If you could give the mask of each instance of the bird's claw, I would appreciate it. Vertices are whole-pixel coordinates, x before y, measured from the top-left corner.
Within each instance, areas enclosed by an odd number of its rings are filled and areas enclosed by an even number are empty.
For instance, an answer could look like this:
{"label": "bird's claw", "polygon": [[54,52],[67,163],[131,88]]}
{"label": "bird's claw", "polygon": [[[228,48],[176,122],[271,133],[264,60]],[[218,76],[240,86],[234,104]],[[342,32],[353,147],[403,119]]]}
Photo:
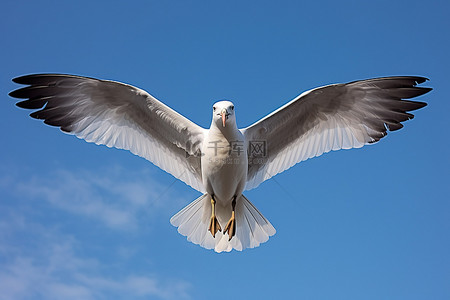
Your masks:
{"label": "bird's claw", "polygon": [[232,239],[235,234],[236,230],[236,224],[235,219],[233,216],[228,222],[225,228],[224,233],[224,235],[227,231],[229,236],[229,242]]}
{"label": "bird's claw", "polygon": [[216,233],[219,231],[221,231],[221,227],[216,217],[213,214],[210,219],[210,223],[208,231],[210,231],[213,237],[215,238]]}

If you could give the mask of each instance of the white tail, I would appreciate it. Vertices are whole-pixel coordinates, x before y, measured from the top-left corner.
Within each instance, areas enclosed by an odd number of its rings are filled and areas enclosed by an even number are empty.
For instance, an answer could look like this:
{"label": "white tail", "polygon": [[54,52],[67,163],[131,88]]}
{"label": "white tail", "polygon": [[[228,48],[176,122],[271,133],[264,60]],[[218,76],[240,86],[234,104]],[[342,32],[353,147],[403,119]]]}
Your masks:
{"label": "white tail", "polygon": [[[236,234],[230,241],[227,233],[217,232],[215,239],[208,230],[211,213],[210,195],[204,194],[192,202],[172,217],[170,221],[173,226],[178,227],[178,232],[187,237],[188,241],[201,246],[207,249],[213,249],[217,252],[236,250],[241,251],[247,248],[254,248],[267,241],[269,237],[275,234],[276,230],[271,224],[244,195],[237,199],[235,208],[236,226]],[[216,205],[216,217],[223,228],[231,216],[231,204],[226,206]]]}

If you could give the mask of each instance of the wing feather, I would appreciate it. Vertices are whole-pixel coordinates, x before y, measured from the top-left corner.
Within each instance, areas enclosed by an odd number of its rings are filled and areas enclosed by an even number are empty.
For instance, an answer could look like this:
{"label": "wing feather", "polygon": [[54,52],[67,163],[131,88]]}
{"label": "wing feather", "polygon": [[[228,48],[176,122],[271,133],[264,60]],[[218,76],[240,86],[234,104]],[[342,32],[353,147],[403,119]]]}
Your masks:
{"label": "wing feather", "polygon": [[38,119],[42,119],[46,124],[59,127],[65,132],[72,134],[89,142],[127,150],[150,161],[156,165],[199,191],[203,192],[200,164],[200,150],[205,130],[162,103],[146,92],[135,87],[117,82],[70,75],[54,74],[36,74],[14,78],[14,82],[28,86],[12,91],[9,96],[26,100],[17,103],[18,107],[34,110],[29,116]]}
{"label": "wing feather", "polygon": [[414,76],[402,76],[400,77],[387,77],[356,81],[345,84],[335,84],[318,88],[305,92],[287,104],[250,126],[242,130],[247,142],[258,141],[265,141],[267,155],[261,159],[249,159],[247,184],[246,189],[254,188],[264,181],[302,161],[333,150],[356,148],[378,141],[390,131],[396,131],[404,126],[400,123],[415,117],[409,112],[426,106],[426,103],[407,100],[428,93],[432,88],[419,87],[415,85],[425,82],[426,78]]}

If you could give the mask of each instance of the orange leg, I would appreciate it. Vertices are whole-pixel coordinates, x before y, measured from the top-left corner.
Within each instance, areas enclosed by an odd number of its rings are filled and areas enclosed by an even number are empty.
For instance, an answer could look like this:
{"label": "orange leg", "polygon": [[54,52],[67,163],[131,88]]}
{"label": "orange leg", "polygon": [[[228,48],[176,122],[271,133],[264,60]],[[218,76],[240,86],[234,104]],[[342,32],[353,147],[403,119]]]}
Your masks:
{"label": "orange leg", "polygon": [[214,199],[214,195],[212,195],[211,198],[212,213],[211,214],[210,223],[208,231],[210,231],[213,237],[215,238],[216,233],[219,231],[221,231],[221,227],[216,217],[215,212],[215,208],[216,200]]}
{"label": "orange leg", "polygon": [[225,228],[224,233],[224,235],[227,231],[229,236],[229,242],[235,234],[236,232],[236,228],[235,213],[236,199],[236,195],[233,199],[232,204],[232,215]]}

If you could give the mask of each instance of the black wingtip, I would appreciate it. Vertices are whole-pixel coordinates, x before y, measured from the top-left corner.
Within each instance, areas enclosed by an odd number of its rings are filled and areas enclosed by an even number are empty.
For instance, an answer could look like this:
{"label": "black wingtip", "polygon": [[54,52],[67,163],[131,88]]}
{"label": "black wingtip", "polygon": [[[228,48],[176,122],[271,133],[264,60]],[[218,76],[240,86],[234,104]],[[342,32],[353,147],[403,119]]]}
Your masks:
{"label": "black wingtip", "polygon": [[423,93],[427,93],[433,90],[433,88],[429,87],[420,87],[426,91]]}
{"label": "black wingtip", "polygon": [[17,89],[15,90],[14,90],[8,93],[9,96],[13,98],[22,98],[24,97],[20,97],[21,89]]}
{"label": "black wingtip", "polygon": [[[422,76],[398,76],[398,78],[402,78],[414,81],[413,85],[415,86],[427,82],[425,81],[430,81],[430,79],[426,77]],[[395,77],[396,76],[392,77],[395,78]]]}
{"label": "black wingtip", "polygon": [[21,77],[16,77],[11,80],[15,83],[21,84],[20,83],[20,81]]}
{"label": "black wingtip", "polygon": [[23,87],[10,92],[9,95],[10,96],[14,98],[23,99],[27,99],[33,96],[34,96],[36,91],[40,89],[37,88],[32,86],[25,86],[27,87]]}
{"label": "black wingtip", "polygon": [[21,84],[29,84],[28,81],[30,80],[27,80],[37,75],[35,74],[28,74],[30,75],[25,75],[13,78],[12,80],[14,83]]}
{"label": "black wingtip", "polygon": [[31,99],[22,101],[16,103],[16,106],[25,109],[39,109],[44,107],[48,101],[48,99],[44,98],[43,99],[39,98],[35,99]]}
{"label": "black wingtip", "polygon": [[425,94],[429,93],[432,89],[433,88],[425,87],[414,87],[410,90],[415,92],[413,93],[415,94],[408,95],[411,97],[406,97],[405,95],[404,99],[413,98],[424,95]]}
{"label": "black wingtip", "polygon": [[424,102],[415,101],[418,107],[417,109],[419,109],[427,106],[428,104]]}
{"label": "black wingtip", "polygon": [[415,77],[416,84],[420,84],[430,80],[431,79],[424,77],[420,76],[416,76],[418,77]]}
{"label": "black wingtip", "polygon": [[21,101],[16,103],[15,105],[20,108],[28,109],[29,108],[27,104],[28,104],[28,103],[27,99],[26,101]]}

